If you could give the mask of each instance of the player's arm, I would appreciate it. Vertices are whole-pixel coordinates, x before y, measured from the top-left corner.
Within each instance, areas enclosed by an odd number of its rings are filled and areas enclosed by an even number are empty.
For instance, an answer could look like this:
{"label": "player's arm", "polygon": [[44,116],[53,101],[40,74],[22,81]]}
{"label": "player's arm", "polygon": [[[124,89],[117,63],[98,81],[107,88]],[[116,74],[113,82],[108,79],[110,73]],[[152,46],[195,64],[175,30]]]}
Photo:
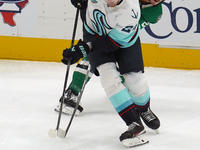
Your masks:
{"label": "player's arm", "polygon": [[149,7],[144,6],[146,7],[141,8],[141,17],[139,22],[140,26],[141,29],[151,24],[153,24],[157,23],[160,19],[162,15],[162,5],[161,3],[159,4],[154,6],[152,5],[147,6]]}
{"label": "player's arm", "polygon": [[165,0],[140,0],[140,1],[143,5],[146,4],[150,4],[154,5],[154,6],[159,4],[160,3],[164,1]]}

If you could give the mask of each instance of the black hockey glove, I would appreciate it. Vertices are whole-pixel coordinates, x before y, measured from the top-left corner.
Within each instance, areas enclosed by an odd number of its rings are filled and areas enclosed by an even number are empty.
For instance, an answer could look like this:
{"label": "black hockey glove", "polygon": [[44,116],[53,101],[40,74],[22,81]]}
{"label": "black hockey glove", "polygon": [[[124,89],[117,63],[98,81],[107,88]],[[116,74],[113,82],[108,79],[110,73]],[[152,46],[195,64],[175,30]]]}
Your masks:
{"label": "black hockey glove", "polygon": [[[84,9],[88,6],[87,5],[88,0],[71,0],[71,3],[77,8]],[[78,2],[80,5],[81,6],[78,6]]]}
{"label": "black hockey glove", "polygon": [[77,62],[78,62],[79,59],[85,57],[86,57],[90,50],[89,46],[83,41],[80,39],[77,44],[78,45],[76,45],[69,49],[67,47],[64,51],[63,49],[63,59],[61,61],[65,64],[67,65],[69,60],[70,59],[71,59],[71,63],[69,64],[73,64]]}

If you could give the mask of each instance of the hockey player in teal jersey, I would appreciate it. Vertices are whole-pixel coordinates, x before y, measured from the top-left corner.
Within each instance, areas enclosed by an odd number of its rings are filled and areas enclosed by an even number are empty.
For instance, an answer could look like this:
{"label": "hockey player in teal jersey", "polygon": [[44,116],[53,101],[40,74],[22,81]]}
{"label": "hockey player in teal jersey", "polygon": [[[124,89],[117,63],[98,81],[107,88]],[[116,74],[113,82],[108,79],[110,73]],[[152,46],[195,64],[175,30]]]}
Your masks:
{"label": "hockey player in teal jersey", "polygon": [[[148,86],[146,85],[146,81],[143,77],[142,75],[143,69],[139,70],[134,70],[134,72],[131,76],[138,79],[139,84],[131,85],[130,86],[131,80],[129,80],[129,75],[126,74],[128,73],[120,73],[124,75],[125,81],[123,84],[129,89],[134,88],[133,93],[130,94],[133,102],[128,107],[122,108],[116,107],[120,104],[116,104],[116,100],[114,95],[110,94],[109,90],[107,90],[107,94],[112,103],[116,110],[129,127],[129,131],[133,131],[130,129],[135,129],[135,126],[137,129],[137,123],[141,124],[139,119],[136,115],[135,119],[131,120],[128,119],[130,114],[126,113],[125,112],[129,110],[135,111],[135,107],[139,110],[140,114],[140,116],[143,120],[150,128],[155,129],[159,128],[160,124],[159,119],[152,112],[149,105],[149,101],[150,99]],[[70,114],[74,107],[76,103],[75,99],[78,94],[79,93],[82,86],[83,81],[85,77],[86,69],[89,64],[89,63],[85,57],[77,66],[73,76],[73,79],[69,87],[66,91],[66,95],[64,103],[64,107],[63,111],[69,114]],[[151,23],[156,23],[159,19],[162,13],[162,9],[161,4],[154,6],[150,5],[148,6],[148,2],[147,5],[141,10],[140,27],[141,28],[142,28]],[[140,86],[144,89],[140,88],[146,92],[144,92],[138,96],[137,93],[136,87]],[[123,141],[128,137],[126,137],[129,132],[125,132],[120,138],[121,141]],[[80,113],[83,109],[80,105],[78,109]],[[88,80],[89,80],[92,74],[91,72]],[[141,69],[143,65],[139,64]],[[55,109],[59,110],[59,106]],[[148,118],[151,117],[150,119]]]}
{"label": "hockey player in teal jersey", "polygon": [[[88,57],[84,58],[77,64],[77,65],[73,74],[73,78],[68,88],[65,92],[65,102],[63,106],[63,113],[68,114],[72,114],[76,103],[76,98],[81,89],[85,76],[89,62],[87,58]],[[157,22],[160,18],[162,14],[162,8],[161,4],[159,4],[155,6],[146,2],[149,0],[140,0],[145,2],[143,3],[145,4],[141,5],[141,17],[139,22],[140,24],[140,29],[141,29],[151,24],[157,23]],[[83,111],[83,108],[80,104],[76,113],[78,115],[79,113]],[[94,73],[89,73],[88,81],[89,81],[93,74]],[[56,112],[57,111],[59,111],[59,105],[55,107]],[[85,6],[86,6],[86,2],[84,0],[85,4],[82,5]],[[84,14],[84,11],[80,10],[82,11],[82,14]],[[74,1],[74,5],[76,6],[76,4]]]}

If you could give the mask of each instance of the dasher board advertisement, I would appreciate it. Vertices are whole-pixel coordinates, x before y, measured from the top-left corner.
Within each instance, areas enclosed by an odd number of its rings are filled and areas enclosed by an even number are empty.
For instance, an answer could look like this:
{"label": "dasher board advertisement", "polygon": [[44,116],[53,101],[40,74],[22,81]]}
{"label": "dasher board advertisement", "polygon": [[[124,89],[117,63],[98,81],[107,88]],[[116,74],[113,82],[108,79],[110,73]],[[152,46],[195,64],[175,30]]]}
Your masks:
{"label": "dasher board advertisement", "polygon": [[173,47],[184,48],[200,49],[200,1],[196,0],[165,0],[162,5],[163,10],[163,14],[161,20],[158,21],[158,23],[149,26],[144,29],[146,30],[141,31],[141,35],[140,35],[143,43],[146,43],[159,44],[160,47]]}

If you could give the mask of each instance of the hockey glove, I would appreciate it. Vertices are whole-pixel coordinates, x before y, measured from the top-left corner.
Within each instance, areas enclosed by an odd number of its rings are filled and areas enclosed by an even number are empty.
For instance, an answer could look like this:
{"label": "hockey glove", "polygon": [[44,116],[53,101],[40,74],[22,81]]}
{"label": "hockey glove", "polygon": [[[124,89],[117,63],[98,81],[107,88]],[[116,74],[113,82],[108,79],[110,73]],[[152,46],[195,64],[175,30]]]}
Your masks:
{"label": "hockey glove", "polygon": [[73,64],[79,61],[80,58],[86,57],[90,50],[89,46],[83,41],[80,39],[77,44],[78,45],[76,45],[69,49],[67,48],[64,50],[62,56],[63,54],[63,59],[61,61],[65,64],[67,65],[69,60],[70,59],[71,59],[71,63],[69,64]]}
{"label": "hockey glove", "polygon": [[[71,0],[71,3],[77,8],[81,9],[85,9],[87,6],[87,4],[88,0]],[[78,4],[79,2],[80,6]]]}

